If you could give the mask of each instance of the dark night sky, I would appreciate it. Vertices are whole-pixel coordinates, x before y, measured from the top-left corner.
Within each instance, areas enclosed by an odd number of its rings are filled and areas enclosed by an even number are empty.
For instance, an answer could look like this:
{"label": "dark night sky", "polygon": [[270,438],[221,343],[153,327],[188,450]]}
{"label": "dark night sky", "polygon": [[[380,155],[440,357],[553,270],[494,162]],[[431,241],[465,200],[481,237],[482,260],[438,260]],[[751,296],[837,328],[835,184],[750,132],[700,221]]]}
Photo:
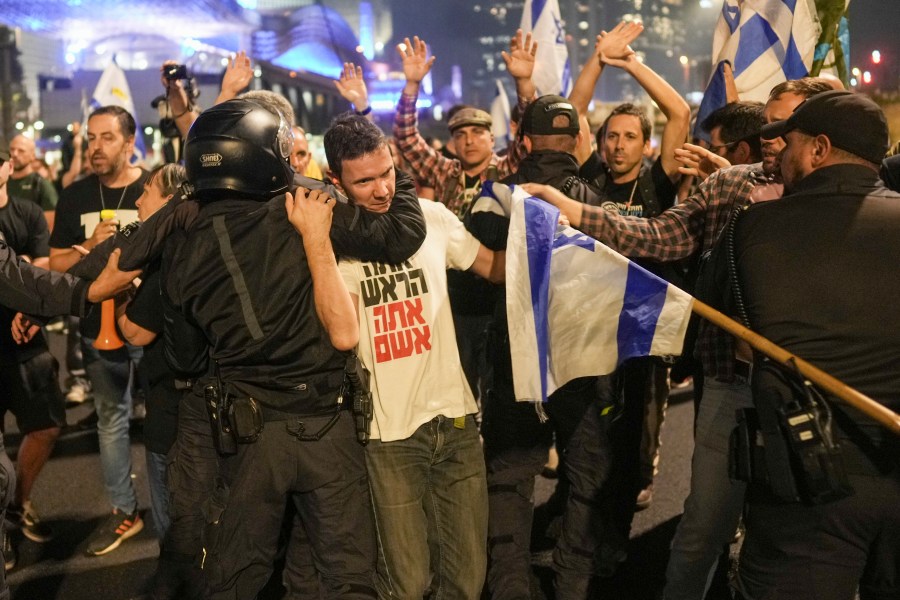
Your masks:
{"label": "dark night sky", "polygon": [[[431,45],[437,57],[435,68],[435,83],[442,86],[449,82],[449,65],[453,62],[466,66],[479,64],[480,50],[476,42],[479,36],[497,34],[502,27],[504,33],[513,32],[519,24],[521,14],[511,14],[503,27],[494,20],[477,20],[471,8],[476,4],[487,4],[482,0],[390,0],[393,7],[395,43],[407,35],[419,34]],[[900,0],[850,0],[851,65],[872,68],[869,58],[872,49],[879,49],[886,60],[879,69],[893,69],[895,81],[900,68],[900,38],[897,34],[897,28],[900,24]],[[712,49],[712,30],[705,35],[699,34],[698,43]],[[560,0],[561,4],[575,0]],[[688,4],[697,0],[683,0]]]}

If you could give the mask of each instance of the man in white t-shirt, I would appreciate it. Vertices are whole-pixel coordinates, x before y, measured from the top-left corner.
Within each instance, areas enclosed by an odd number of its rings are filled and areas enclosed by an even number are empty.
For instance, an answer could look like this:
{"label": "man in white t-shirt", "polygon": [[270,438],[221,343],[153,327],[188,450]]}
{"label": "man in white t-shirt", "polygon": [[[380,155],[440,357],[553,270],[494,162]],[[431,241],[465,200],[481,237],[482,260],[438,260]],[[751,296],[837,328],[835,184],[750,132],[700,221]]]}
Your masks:
{"label": "man in white t-shirt", "polygon": [[[427,230],[425,241],[413,257],[398,265],[342,260],[339,267],[360,314],[360,338],[358,354],[370,372],[374,414],[366,455],[381,553],[384,558],[378,566],[377,585],[380,597],[416,598],[426,596],[479,599],[486,571],[487,495],[484,459],[473,414],[478,410],[461,366],[447,291],[446,268],[466,269],[494,282],[503,279],[505,262],[503,253],[495,253],[482,246],[444,205],[421,199]],[[375,125],[363,117],[351,113],[337,118],[325,135],[324,143],[332,181],[356,204],[374,212],[387,212],[394,192],[395,170],[385,137]]]}

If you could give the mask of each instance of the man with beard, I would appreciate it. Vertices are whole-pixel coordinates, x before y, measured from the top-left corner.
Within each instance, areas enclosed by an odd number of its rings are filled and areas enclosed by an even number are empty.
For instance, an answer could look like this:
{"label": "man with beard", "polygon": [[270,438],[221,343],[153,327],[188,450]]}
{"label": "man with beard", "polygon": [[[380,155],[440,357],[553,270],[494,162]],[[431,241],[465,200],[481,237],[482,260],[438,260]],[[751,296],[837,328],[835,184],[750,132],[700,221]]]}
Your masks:
{"label": "man with beard", "polygon": [[[782,201],[754,205],[736,214],[716,252],[731,260],[714,262],[721,280],[730,279],[733,301],[724,303],[732,314],[740,314],[756,332],[891,410],[900,410],[900,320],[891,307],[900,291],[893,258],[900,253],[900,194],[884,189],[877,172],[890,138],[883,109],[865,95],[838,90],[818,94],[799,106],[788,119],[763,127],[762,138],[778,138],[787,143],[780,160],[786,193]],[[900,495],[900,437],[824,389],[816,402],[824,436],[831,436],[840,456],[828,462],[822,458],[822,444],[805,445],[799,455],[818,450],[819,470],[804,459],[802,467],[790,469],[798,492],[786,491],[791,482],[783,477],[785,458],[768,424],[786,419],[777,415],[782,410],[791,426],[797,426],[797,414],[784,405],[797,397],[765,361],[755,361],[752,384],[762,439],[764,477],[751,477],[745,521],[747,529],[735,585],[741,599],[784,598],[811,600],[887,599],[899,597],[900,518],[896,509]],[[839,469],[828,469],[830,486],[819,485],[826,464],[838,461]],[[798,427],[790,432],[805,442],[815,435]],[[810,400],[803,410],[815,414]]]}
{"label": "man with beard", "polygon": [[[88,119],[88,154],[93,174],[64,189],[57,208],[56,222],[50,241],[50,265],[53,270],[66,271],[78,261],[82,255],[72,247],[79,244],[89,251],[115,233],[119,225],[136,221],[138,217],[135,202],[141,195],[147,172],[129,163],[134,147],[136,128],[133,116],[119,106],[104,106],[93,112]],[[88,543],[87,555],[100,555],[112,551],[124,540],[140,531],[143,525],[137,510],[137,499],[132,481],[129,427],[131,412],[131,396],[128,389],[134,367],[141,357],[141,348],[127,345],[117,350],[100,352],[92,345],[100,330],[100,310],[94,310],[81,321],[82,349],[86,370],[92,382],[97,413],[101,463],[105,487],[113,512]],[[112,218],[103,211],[114,211]]]}
{"label": "man with beard", "polygon": [[[673,540],[667,574],[665,598],[702,600],[711,581],[721,547],[732,540],[743,506],[746,484],[730,481],[728,474],[728,438],[735,424],[735,410],[751,406],[748,357],[736,355],[736,339],[702,319],[699,324],[697,352],[705,374],[704,393],[697,414],[690,494],[685,502],[685,510]],[[750,203],[780,198],[782,191],[777,157],[784,147],[784,140],[777,138],[763,141],[761,163],[734,166],[717,171],[702,183],[695,194],[654,218],[624,216],[570,199],[549,187],[531,191],[560,208],[572,225],[628,256],[667,261],[679,260],[712,249],[734,208]],[[785,82],[774,87],[765,106],[765,119],[769,123],[785,119],[807,98],[832,88],[829,83],[813,78]]]}

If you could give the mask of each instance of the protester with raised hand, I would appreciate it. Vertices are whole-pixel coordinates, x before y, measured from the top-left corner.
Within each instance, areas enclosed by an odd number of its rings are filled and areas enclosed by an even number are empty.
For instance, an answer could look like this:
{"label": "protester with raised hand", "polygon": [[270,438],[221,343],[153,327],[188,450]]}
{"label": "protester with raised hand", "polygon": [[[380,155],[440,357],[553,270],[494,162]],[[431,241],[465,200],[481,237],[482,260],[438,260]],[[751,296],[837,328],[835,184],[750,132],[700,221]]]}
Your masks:
{"label": "protester with raised hand", "polygon": [[348,62],[344,64],[339,80],[334,81],[335,86],[338,90],[342,97],[351,103],[358,114],[371,117],[371,107],[368,101],[368,93],[366,84],[363,75],[362,67]]}

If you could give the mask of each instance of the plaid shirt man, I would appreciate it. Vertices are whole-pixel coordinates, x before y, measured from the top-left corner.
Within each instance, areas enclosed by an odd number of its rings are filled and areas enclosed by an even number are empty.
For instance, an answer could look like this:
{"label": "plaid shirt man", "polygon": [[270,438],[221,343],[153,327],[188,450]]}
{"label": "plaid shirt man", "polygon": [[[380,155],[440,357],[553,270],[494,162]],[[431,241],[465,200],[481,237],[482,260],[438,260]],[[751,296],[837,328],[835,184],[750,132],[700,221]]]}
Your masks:
{"label": "plaid shirt man", "polygon": [[[696,193],[654,218],[625,217],[596,206],[584,205],[580,229],[627,256],[653,259],[664,262],[686,258],[712,249],[736,207],[773,196],[763,190],[774,183],[763,173],[760,163],[748,165],[740,165],[716,171],[700,185]],[[696,352],[703,366],[705,374],[726,382],[733,381],[735,373],[735,341],[733,337],[705,320],[700,320]],[[780,188],[774,191],[780,197]]]}
{"label": "plaid shirt man", "polygon": [[[409,163],[415,178],[420,182],[435,189],[435,199],[445,204],[455,214],[461,218],[467,213],[472,201],[480,192],[480,183],[486,180],[498,180],[514,172],[524,153],[523,145],[517,141],[511,144],[507,155],[502,157],[494,153],[489,164],[479,175],[478,187],[466,189],[465,181],[466,175],[459,160],[445,157],[429,145],[418,131],[416,105],[417,95],[410,95],[403,93],[400,98],[395,115],[393,133],[398,147],[405,160]],[[519,98],[519,108],[522,113],[530,101]]]}

